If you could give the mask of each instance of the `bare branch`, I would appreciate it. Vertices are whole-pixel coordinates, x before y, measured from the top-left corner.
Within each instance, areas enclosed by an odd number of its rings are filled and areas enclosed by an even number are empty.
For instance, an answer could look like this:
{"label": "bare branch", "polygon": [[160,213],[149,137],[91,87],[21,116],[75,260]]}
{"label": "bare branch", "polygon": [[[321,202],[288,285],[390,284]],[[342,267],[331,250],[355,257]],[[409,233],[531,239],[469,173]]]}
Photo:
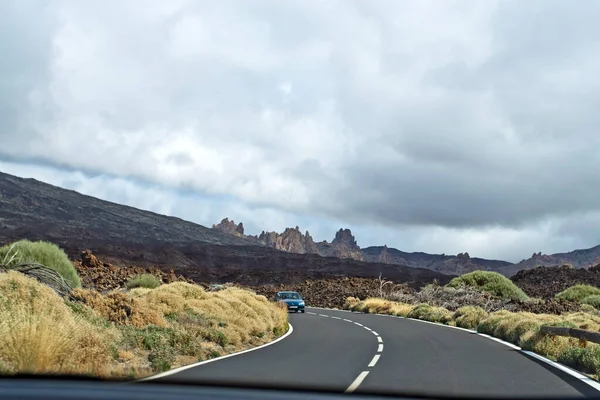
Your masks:
{"label": "bare branch", "polygon": [[9,266],[7,265],[0,265],[0,271],[14,270],[30,277],[34,278],[40,282],[49,286],[61,296],[73,299],[70,293],[73,288],[70,285],[60,274],[51,268],[38,263],[28,262],[18,264]]}

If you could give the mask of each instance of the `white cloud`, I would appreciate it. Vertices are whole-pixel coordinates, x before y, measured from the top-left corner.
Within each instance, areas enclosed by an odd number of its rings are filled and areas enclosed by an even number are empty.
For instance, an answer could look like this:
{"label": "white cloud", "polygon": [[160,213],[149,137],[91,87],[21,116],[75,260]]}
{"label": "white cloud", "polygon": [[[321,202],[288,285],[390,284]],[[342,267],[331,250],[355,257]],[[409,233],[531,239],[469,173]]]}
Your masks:
{"label": "white cloud", "polygon": [[[232,217],[235,212],[256,227],[302,224],[286,220],[296,218],[325,231],[339,222],[367,235],[359,243],[384,241],[406,250],[477,253],[502,258],[522,258],[543,247],[551,252],[596,241],[592,230],[579,226],[584,235],[562,232],[580,216],[600,213],[597,197],[600,138],[596,133],[600,58],[594,47],[600,32],[594,19],[597,3],[540,2],[336,1],[307,5],[300,1],[262,1],[252,4],[231,1],[204,3],[183,0],[172,2],[109,1],[95,4],[51,0],[46,7],[24,0],[16,5],[0,4],[0,49],[7,57],[0,58],[0,135],[4,141],[0,153],[5,159],[34,161],[113,179],[84,178],[90,194],[105,195],[104,184],[138,206],[160,207],[131,193],[130,179],[147,182],[152,189],[172,193],[163,198],[165,212],[179,212],[180,189],[190,190],[202,199],[231,198],[230,211],[209,200],[199,200],[206,207]],[[204,223],[218,213],[197,211],[194,218]],[[393,235],[411,240],[394,243]],[[532,20],[531,9],[541,17]]]}

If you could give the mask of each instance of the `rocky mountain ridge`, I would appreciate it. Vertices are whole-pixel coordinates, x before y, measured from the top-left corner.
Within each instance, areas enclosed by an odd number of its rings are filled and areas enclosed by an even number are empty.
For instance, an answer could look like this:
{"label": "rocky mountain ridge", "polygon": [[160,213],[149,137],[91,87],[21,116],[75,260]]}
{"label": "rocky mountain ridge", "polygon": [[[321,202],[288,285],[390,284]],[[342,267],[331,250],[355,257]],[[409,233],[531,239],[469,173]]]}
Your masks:
{"label": "rocky mountain ridge", "polygon": [[486,270],[498,272],[509,277],[521,270],[526,270],[541,266],[553,266],[569,264],[576,268],[586,268],[600,264],[600,245],[587,249],[576,250],[571,252],[546,255],[541,252],[533,253],[531,257],[518,263],[472,257],[466,252],[455,255],[437,254],[430,254],[422,252],[405,252],[385,245],[360,248],[349,229],[341,229],[337,232],[332,242],[315,242],[307,230],[303,235],[298,227],[285,229],[282,233],[272,232],[263,232],[258,236],[245,235],[242,222],[237,225],[225,217],[220,223],[213,225],[213,229],[253,241],[261,245],[288,252],[303,254],[312,254],[358,260],[374,263],[401,265],[418,268],[424,268],[445,274],[458,275],[477,270]]}
{"label": "rocky mountain ridge", "polygon": [[331,243],[325,241],[315,242],[308,231],[303,234],[297,225],[295,228],[286,228],[282,233],[262,231],[259,235],[245,235],[244,232],[243,222],[238,224],[226,217],[219,224],[213,224],[212,229],[249,240],[257,244],[283,251],[299,254],[316,254],[326,257],[333,257],[363,261],[364,259],[362,252],[350,230],[351,229],[341,229],[336,233],[334,238]]}
{"label": "rocky mountain ridge", "polygon": [[472,257],[466,252],[455,256],[442,254],[429,254],[420,252],[410,253],[387,247],[388,245],[360,248],[350,229],[341,229],[336,232],[334,239],[330,242],[325,241],[315,242],[308,231],[303,234],[298,227],[285,229],[282,233],[262,231],[260,235],[244,235],[243,222],[236,225],[235,221],[224,218],[221,222],[212,226],[213,229],[247,239],[268,247],[288,252],[300,254],[316,254],[326,257],[334,257],[364,261],[375,263],[409,266],[415,268],[425,268],[446,274],[457,275],[480,269],[502,272],[513,264],[509,262]]}

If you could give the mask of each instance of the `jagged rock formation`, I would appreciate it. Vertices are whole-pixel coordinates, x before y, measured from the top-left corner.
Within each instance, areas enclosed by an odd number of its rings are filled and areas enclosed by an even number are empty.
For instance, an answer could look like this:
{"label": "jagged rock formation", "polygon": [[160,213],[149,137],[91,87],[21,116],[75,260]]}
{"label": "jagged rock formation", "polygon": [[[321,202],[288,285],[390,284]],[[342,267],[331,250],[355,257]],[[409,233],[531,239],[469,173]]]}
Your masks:
{"label": "jagged rock formation", "polygon": [[[283,251],[300,254],[316,254],[326,257],[333,257],[365,261],[373,263],[404,265],[416,268],[425,268],[450,275],[467,273],[478,269],[496,271],[511,276],[505,272],[514,264],[504,261],[483,259],[470,256],[468,252],[460,253],[455,256],[440,254],[430,254],[418,252],[409,253],[385,246],[375,246],[361,249],[358,244],[350,229],[341,229],[336,232],[334,239],[330,242],[325,241],[315,242],[308,231],[303,235],[298,226],[294,228],[286,228],[283,233],[263,231],[259,236],[238,236],[253,240],[262,245]],[[236,226],[234,222],[226,218],[220,223],[212,227],[226,233],[233,231]]]}
{"label": "jagged rock formation", "polygon": [[308,231],[304,234],[301,233],[298,226],[294,228],[286,228],[284,232],[280,234],[276,232],[267,232],[263,231],[259,236],[254,236],[258,242],[266,246],[271,247],[276,249],[293,253],[304,254],[319,254],[317,247]]}
{"label": "jagged rock formation", "polygon": [[[340,229],[336,234],[332,242],[330,243],[326,241],[315,243],[312,237],[308,231],[303,234],[298,226],[294,228],[286,228],[282,233],[262,231],[260,235],[255,236],[243,235],[243,226],[241,223],[236,226],[234,221],[224,217],[220,224],[213,225],[213,228],[222,232],[255,241],[261,245],[288,252],[300,254],[316,254],[327,257],[335,257],[347,259],[363,260],[362,252],[350,230],[351,229]],[[241,225],[242,230],[238,229]]]}
{"label": "jagged rock formation", "polygon": [[240,237],[244,237],[244,225],[240,222],[237,226],[233,220],[229,221],[229,218],[224,218],[219,224],[212,224],[212,228],[228,234]]}

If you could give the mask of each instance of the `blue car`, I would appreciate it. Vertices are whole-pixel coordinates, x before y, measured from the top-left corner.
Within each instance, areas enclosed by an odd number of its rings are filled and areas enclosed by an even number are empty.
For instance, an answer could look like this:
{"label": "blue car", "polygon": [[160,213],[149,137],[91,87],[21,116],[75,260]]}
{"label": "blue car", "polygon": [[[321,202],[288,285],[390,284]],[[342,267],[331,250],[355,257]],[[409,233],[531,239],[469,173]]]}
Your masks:
{"label": "blue car", "polygon": [[284,302],[287,306],[289,312],[290,311],[305,313],[305,303],[300,294],[296,292],[288,291],[277,292],[276,301]]}

